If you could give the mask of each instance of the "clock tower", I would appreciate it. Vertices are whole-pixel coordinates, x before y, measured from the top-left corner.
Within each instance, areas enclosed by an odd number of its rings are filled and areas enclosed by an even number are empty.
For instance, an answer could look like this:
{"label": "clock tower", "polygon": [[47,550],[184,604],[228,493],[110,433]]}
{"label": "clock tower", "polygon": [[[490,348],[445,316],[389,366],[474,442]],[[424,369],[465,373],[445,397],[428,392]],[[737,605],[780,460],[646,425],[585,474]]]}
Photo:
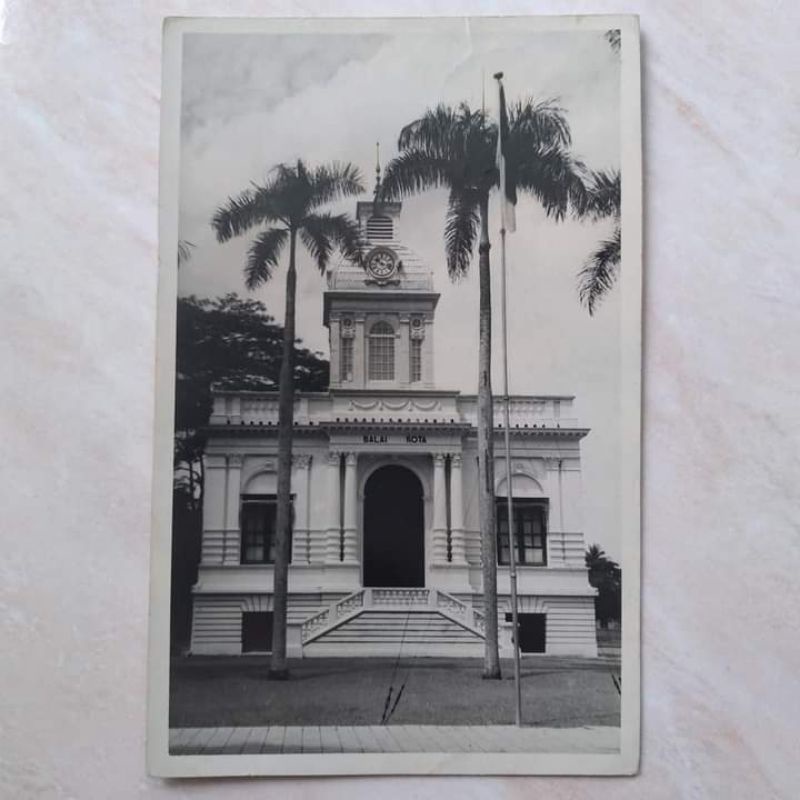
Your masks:
{"label": "clock tower", "polygon": [[330,388],[339,390],[430,389],[434,387],[433,354],[433,321],[439,294],[434,292],[431,271],[398,237],[402,202],[357,202],[356,217],[365,244],[363,267],[345,260],[328,273],[324,304],[324,323],[329,329],[331,364]]}

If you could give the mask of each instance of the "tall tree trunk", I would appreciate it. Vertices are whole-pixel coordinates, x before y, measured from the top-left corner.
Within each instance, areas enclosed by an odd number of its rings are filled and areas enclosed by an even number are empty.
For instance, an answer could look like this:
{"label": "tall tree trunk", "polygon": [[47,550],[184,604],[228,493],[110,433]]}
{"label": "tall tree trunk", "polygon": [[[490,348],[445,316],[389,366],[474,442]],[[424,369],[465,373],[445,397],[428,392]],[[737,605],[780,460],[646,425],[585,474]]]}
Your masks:
{"label": "tall tree trunk", "polygon": [[272,651],[269,678],[284,681],[289,676],[286,651],[287,638],[288,572],[291,541],[291,485],[294,397],[294,362],[296,271],[295,259],[296,243],[296,233],[293,228],[290,233],[290,250],[286,286],[283,348],[279,387],[278,449],[276,541],[275,549],[273,623]]}
{"label": "tall tree trunk", "polygon": [[480,202],[480,216],[481,226],[479,250],[479,365],[478,388],[478,433],[479,487],[478,496],[482,551],[482,569],[485,623],[485,635],[484,678],[499,679],[501,675],[498,644],[497,573],[497,549],[495,529],[494,462],[493,431],[494,426],[491,378],[491,298],[490,245],[488,231],[488,196]]}

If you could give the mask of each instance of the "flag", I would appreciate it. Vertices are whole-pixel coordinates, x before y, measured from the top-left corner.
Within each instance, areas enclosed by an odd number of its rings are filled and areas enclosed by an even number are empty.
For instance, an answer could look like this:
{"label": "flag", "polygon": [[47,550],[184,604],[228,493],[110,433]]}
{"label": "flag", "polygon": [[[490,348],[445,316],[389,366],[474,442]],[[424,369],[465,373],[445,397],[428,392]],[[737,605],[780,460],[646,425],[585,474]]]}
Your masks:
{"label": "flag", "polygon": [[496,164],[499,172],[500,180],[501,224],[503,229],[509,232],[514,232],[516,228],[515,207],[517,200],[515,181],[509,171],[507,156],[507,151],[509,135],[509,127],[505,99],[504,88],[502,82],[502,73],[498,73],[493,76],[497,79],[499,88],[499,123],[497,145]]}

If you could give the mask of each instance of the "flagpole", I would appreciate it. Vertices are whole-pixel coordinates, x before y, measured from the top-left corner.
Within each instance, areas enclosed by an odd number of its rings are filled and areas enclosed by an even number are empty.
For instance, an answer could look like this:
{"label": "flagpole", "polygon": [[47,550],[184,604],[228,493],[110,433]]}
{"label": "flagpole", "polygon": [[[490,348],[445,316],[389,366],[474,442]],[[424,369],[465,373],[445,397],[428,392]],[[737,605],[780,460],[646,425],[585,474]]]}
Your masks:
{"label": "flagpole", "polygon": [[[516,726],[520,727],[522,723],[522,710],[520,660],[516,560],[513,515],[513,501],[510,438],[510,410],[508,352],[506,243],[506,232],[505,211],[501,215],[501,309],[503,380],[504,445],[505,449],[507,514],[509,538],[509,572],[512,615]],[[503,73],[494,74],[501,88]],[[501,176],[501,193],[505,191],[505,176]],[[505,204],[505,197],[501,197],[501,204]],[[498,139],[501,134],[500,127],[498,131]],[[501,115],[502,107],[503,98],[501,98]]]}

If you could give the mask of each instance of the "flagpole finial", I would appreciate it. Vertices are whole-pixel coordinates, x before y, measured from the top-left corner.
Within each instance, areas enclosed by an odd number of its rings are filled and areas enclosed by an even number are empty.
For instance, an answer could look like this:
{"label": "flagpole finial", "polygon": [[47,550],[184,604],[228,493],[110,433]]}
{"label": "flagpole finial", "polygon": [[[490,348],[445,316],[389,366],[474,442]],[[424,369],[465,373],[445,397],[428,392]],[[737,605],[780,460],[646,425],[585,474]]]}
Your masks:
{"label": "flagpole finial", "polygon": [[493,77],[498,81],[502,79],[504,74],[501,70],[500,72],[494,73]]}

